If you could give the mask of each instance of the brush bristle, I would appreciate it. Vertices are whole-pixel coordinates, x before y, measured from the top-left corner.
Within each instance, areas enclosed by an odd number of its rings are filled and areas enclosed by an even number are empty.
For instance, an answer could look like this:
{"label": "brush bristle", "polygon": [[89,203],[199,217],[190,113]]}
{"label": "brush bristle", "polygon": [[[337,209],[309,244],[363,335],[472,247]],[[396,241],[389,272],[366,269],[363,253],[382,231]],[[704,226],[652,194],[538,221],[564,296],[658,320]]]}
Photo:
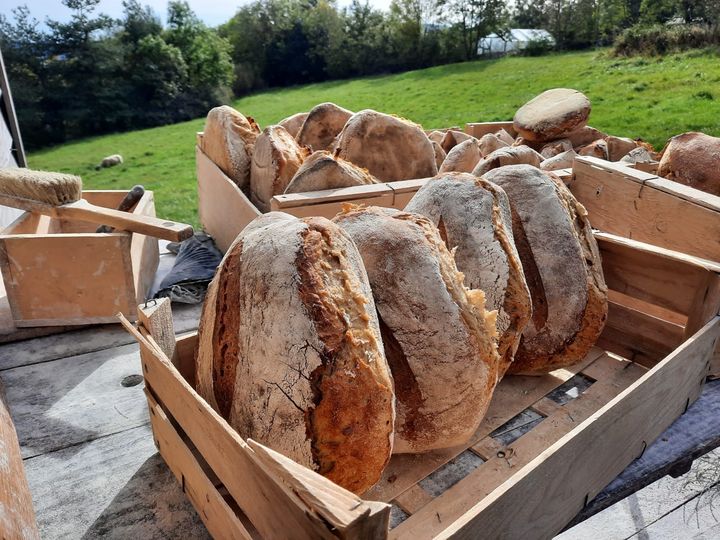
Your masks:
{"label": "brush bristle", "polygon": [[20,168],[0,168],[0,193],[13,197],[18,197],[56,206],[70,203],[80,200],[82,192],[82,183],[81,178],[73,175]]}

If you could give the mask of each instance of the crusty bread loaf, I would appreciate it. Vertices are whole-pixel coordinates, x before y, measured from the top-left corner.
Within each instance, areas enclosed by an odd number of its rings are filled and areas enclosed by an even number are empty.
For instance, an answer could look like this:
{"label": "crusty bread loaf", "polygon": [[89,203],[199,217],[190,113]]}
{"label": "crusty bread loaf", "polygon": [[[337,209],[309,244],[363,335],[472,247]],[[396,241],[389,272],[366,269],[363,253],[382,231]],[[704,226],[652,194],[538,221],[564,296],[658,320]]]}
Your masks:
{"label": "crusty bread loaf", "polygon": [[[513,141],[511,137],[509,142],[500,138],[497,134],[487,133],[480,138],[479,143],[478,142],[481,156],[484,157],[501,148],[507,147],[511,145]],[[502,131],[507,134],[503,129]]]}
{"label": "crusty bread loaf", "polygon": [[546,160],[573,149],[572,142],[568,139],[558,139],[547,143],[543,145],[540,151],[541,156]]}
{"label": "crusty bread loaf", "polygon": [[521,107],[516,113],[513,121],[516,132],[525,139],[529,141],[548,141],[558,138],[562,135],[585,126],[591,110],[590,102],[586,96],[577,90],[561,88],[557,88],[543,92]]}
{"label": "crusty bread loaf", "polygon": [[388,208],[368,207],[350,207],[333,219],[353,238],[363,259],[376,302],[386,354],[393,374],[397,404],[395,452],[414,453],[455,446],[465,442],[474,433],[485,413],[497,380],[498,358],[495,340],[495,312],[485,312],[484,294],[477,290],[467,290],[451,254],[444,244],[436,227],[425,217]]}
{"label": "crusty bread loaf", "polygon": [[333,142],[344,126],[347,121],[354,113],[333,103],[329,103],[320,104],[311,109],[297,135],[297,140],[300,145],[309,147],[314,151],[325,150],[330,148]]}
{"label": "crusty bread loaf", "polygon": [[348,121],[340,134],[336,143],[336,155],[368,170],[374,177],[383,182],[410,179],[431,177],[437,174],[435,155],[431,142],[420,126],[397,117],[370,110],[363,110],[353,115]]}
{"label": "crusty bread loaf", "polygon": [[360,168],[349,162],[337,157],[326,151],[318,151],[310,155],[299,168],[286,189],[284,193],[297,193],[372,184],[378,182],[365,170]]}
{"label": "crusty bread loaf", "polygon": [[577,153],[582,156],[592,156],[601,159],[608,160],[608,147],[606,141],[603,139],[599,139],[587,145],[578,149]]}
{"label": "crusty bread loaf", "polygon": [[448,129],[445,133],[443,139],[440,144],[447,154],[457,145],[471,138],[471,136],[459,130],[453,129]]}
{"label": "crusty bread loaf", "polygon": [[436,165],[439,169],[447,156],[445,152],[439,143],[434,140],[431,140],[432,145],[434,152],[435,157]]}
{"label": "crusty bread loaf", "polygon": [[424,215],[437,226],[448,249],[455,250],[455,259],[458,268],[464,275],[467,288],[484,290],[488,309],[497,311],[498,350],[501,360],[499,376],[504,374],[512,361],[520,341],[521,335],[531,316],[531,299],[513,237],[511,213],[507,195],[496,185],[467,173],[441,174],[427,182],[406,206],[405,211]]}
{"label": "crusty bread loaf", "polygon": [[282,126],[270,126],[257,138],[251,166],[251,202],[262,212],[269,212],[271,197],[284,193],[289,183],[309,153],[307,147],[300,147],[292,136]]}
{"label": "crusty bread loaf", "polygon": [[482,157],[478,141],[473,136],[469,138],[453,147],[447,155],[442,165],[439,170],[439,173],[452,172],[464,172],[471,173]]}
{"label": "crusty bread loaf", "polygon": [[633,150],[638,147],[638,144],[633,140],[629,138],[612,136],[608,136],[605,140],[606,141],[608,158],[611,161],[616,162],[621,160],[625,156]]}
{"label": "crusty bread loaf", "polygon": [[378,480],[392,453],[394,406],[391,375],[384,355],[373,298],[359,254],[347,234],[325,218],[299,219],[273,211],[251,222],[228,250],[208,291],[200,321],[196,380],[198,392],[244,437],[258,441],[315,470],[355,493],[362,493]]}
{"label": "crusty bread loaf", "polygon": [[427,133],[428,138],[432,141],[436,142],[439,144],[441,144],[445,136],[445,132],[438,130],[434,130]]}
{"label": "crusty bread loaf", "polygon": [[500,148],[480,160],[472,172],[475,176],[481,176],[493,169],[503,166],[521,164],[527,164],[538,167],[543,160],[542,156],[530,147],[524,145]]}
{"label": "crusty bread loaf", "polygon": [[697,132],[689,132],[671,138],[663,152],[658,169],[658,175],[662,176],[680,183],[688,185],[714,195],[720,195],[720,138]]}
{"label": "crusty bread loaf", "polygon": [[208,113],[200,146],[203,152],[232,180],[241,188],[246,188],[250,182],[250,176],[251,162],[255,143],[260,130],[256,122],[250,117],[246,117],[231,107],[227,106],[221,106],[211,109]]}
{"label": "crusty bread loaf", "polygon": [[278,124],[286,129],[291,136],[296,138],[304,122],[308,115],[308,112],[301,112],[290,116],[280,121]]}
{"label": "crusty bread loaf", "polygon": [[562,136],[570,141],[575,149],[585,146],[597,140],[607,138],[608,135],[590,126],[584,126]]}
{"label": "crusty bread loaf", "polygon": [[486,174],[484,178],[499,185],[508,195],[511,207],[514,237],[532,299],[533,315],[523,334],[521,343],[508,372],[532,375],[546,373],[554,369],[571,365],[583,359],[602,332],[607,315],[607,290],[604,280],[599,252],[585,210],[556,176],[527,165],[500,167]]}
{"label": "crusty bread loaf", "polygon": [[574,165],[575,158],[577,157],[577,153],[571,147],[571,149],[543,161],[540,165],[540,169],[547,171],[553,171],[561,169],[572,168]]}

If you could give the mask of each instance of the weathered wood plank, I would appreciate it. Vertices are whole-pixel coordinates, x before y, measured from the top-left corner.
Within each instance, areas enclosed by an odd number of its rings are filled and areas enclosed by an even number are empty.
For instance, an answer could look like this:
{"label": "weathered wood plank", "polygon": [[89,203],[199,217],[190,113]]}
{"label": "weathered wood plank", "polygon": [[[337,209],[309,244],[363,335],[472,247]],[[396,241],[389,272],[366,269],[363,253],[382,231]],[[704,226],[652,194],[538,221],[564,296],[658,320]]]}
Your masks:
{"label": "weathered wood plank", "polygon": [[157,453],[149,426],[142,426],[79,445],[26,460],[25,465],[36,508],[41,535],[45,540],[74,538],[93,539],[97,538],[157,540],[170,538],[197,539],[210,539],[205,528],[174,477]]}
{"label": "weathered wood plank", "polygon": [[137,344],[56,360],[49,364],[44,363],[21,367],[2,372],[7,398],[16,427],[22,450],[22,455],[26,458],[68,447],[147,423],[148,417],[141,376],[142,372]]}

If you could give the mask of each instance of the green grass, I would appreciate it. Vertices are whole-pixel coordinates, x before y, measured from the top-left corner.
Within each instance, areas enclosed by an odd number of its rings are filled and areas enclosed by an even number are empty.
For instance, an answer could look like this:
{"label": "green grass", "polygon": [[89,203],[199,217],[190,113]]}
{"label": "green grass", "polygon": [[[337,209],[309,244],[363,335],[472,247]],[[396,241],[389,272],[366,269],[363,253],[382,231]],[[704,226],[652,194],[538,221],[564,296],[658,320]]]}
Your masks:
{"label": "green grass", "polygon": [[[235,101],[234,106],[243,113],[254,117],[264,126],[325,101],[332,101],[352,110],[371,108],[400,115],[420,123],[427,128],[461,125],[465,122],[507,120],[525,102],[541,91],[554,87],[571,87],[586,92],[592,103],[591,125],[608,133],[647,140],[659,148],[673,135],[693,129],[720,137],[720,62],[716,54],[700,52],[673,55],[662,58],[612,58],[605,52],[580,52],[533,58],[509,58],[449,65],[395,75],[324,83],[260,93]],[[202,129],[203,118],[175,125],[87,139],[32,153],[28,163],[33,168],[70,172],[82,175],[87,189],[125,189],[138,182],[155,191],[158,215],[197,224],[196,183],[194,157],[195,132]],[[103,156],[119,152],[126,160],[122,166],[95,172],[94,167]]]}

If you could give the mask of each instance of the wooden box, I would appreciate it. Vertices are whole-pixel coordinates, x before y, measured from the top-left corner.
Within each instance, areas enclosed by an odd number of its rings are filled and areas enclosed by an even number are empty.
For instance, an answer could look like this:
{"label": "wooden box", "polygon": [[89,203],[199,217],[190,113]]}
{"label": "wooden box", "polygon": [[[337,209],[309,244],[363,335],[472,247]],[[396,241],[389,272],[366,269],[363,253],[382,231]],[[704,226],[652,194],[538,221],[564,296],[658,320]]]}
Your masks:
{"label": "wooden box", "polygon": [[[97,225],[84,222],[63,220],[26,212],[0,233],[0,266],[15,327],[60,326],[118,322],[116,316],[119,311],[134,320],[138,303],[144,300],[152,284],[159,261],[158,239],[134,233],[116,232],[109,234],[96,234]],[[84,191],[83,198],[96,205],[116,208],[127,192],[123,191]],[[137,204],[132,213],[155,216],[153,193],[148,191]]]}
{"label": "wooden box", "polygon": [[[174,339],[159,307],[141,313],[139,329],[126,325],[139,341],[154,436],[160,452],[215,538],[391,538],[416,540],[426,538],[549,538],[563,528],[573,517],[689,407],[701,391],[720,337],[720,264],[606,232],[597,232],[610,299],[609,321],[597,345],[580,364],[542,377],[507,376],[498,386],[486,418],[470,441],[459,447],[417,456],[395,455],[378,485],[359,498],[311,471],[253,441],[242,438],[194,392],[196,332]],[[589,210],[591,222],[635,235],[645,198],[655,187],[632,184],[637,192],[624,194],[613,204],[592,206],[597,193],[589,188],[606,177],[593,168],[592,174],[581,167],[564,178]],[[694,238],[667,235],[668,230],[683,228],[703,206],[691,199],[657,190],[660,198],[677,212],[656,242],[672,242],[675,249],[699,250]],[[338,207],[337,193],[323,192],[276,198],[275,204],[292,214],[333,216]],[[366,201],[350,188],[353,200],[364,202],[380,200],[402,207],[424,179],[393,187],[373,186]],[[653,207],[662,214],[662,204],[653,199]]]}

